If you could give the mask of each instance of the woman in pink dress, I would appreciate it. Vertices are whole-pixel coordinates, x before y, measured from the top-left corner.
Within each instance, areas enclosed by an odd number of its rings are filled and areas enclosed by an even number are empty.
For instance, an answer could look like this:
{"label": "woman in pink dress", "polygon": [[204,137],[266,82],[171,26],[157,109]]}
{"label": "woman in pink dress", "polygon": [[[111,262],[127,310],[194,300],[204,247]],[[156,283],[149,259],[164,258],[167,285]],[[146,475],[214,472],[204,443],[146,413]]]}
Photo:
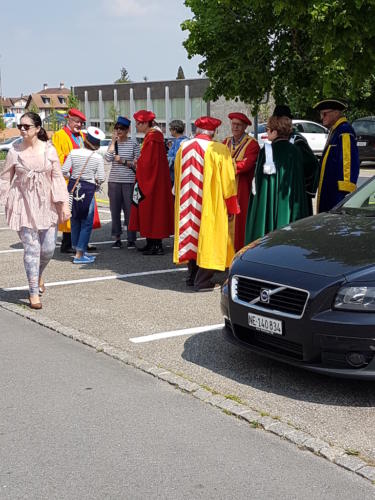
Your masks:
{"label": "woman in pink dress", "polygon": [[0,203],[5,205],[6,219],[10,228],[17,231],[24,248],[24,265],[29,284],[29,293],[30,307],[34,309],[41,309],[40,295],[45,289],[42,274],[53,255],[55,248],[58,222],[62,222],[70,218],[67,188],[62,174],[59,160],[55,149],[49,141],[38,114],[29,111],[21,117],[19,128],[23,141],[10,149],[7,155],[4,169],[0,176]]}

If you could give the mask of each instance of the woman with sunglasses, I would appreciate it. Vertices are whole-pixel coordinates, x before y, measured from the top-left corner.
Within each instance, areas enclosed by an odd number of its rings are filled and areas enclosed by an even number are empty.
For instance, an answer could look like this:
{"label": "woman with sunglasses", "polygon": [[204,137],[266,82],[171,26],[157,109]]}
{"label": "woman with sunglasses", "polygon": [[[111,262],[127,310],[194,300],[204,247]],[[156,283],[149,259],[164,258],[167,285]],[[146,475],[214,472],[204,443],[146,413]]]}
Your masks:
{"label": "woman with sunglasses", "polygon": [[[115,125],[112,137],[112,141],[105,156],[106,161],[111,162],[112,164],[108,180],[108,192],[112,222],[112,236],[116,239],[111,248],[122,248],[121,237],[122,230],[121,223],[121,210],[124,210],[125,220],[125,225],[128,227],[135,176],[136,163],[140,153],[140,146],[136,140],[128,137],[131,121],[125,117],[119,116]],[[136,232],[127,229],[127,249],[135,249]]]}
{"label": "woman with sunglasses", "polygon": [[26,112],[21,118],[18,126],[23,140],[9,150],[6,159],[5,167],[0,176],[0,203],[5,204],[6,219],[10,228],[17,231],[24,248],[24,265],[29,284],[29,295],[30,307],[34,309],[41,309],[40,294],[46,291],[42,275],[55,250],[57,230],[57,223],[67,221],[70,217],[70,212],[68,204],[68,194],[56,150],[49,141],[38,114],[31,112]]}

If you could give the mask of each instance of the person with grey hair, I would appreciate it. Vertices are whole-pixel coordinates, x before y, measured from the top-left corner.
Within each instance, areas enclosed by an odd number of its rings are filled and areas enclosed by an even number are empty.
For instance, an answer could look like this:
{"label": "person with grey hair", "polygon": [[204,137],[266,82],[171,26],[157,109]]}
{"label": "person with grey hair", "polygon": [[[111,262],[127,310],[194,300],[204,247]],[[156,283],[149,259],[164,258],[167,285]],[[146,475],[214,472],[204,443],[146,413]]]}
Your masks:
{"label": "person with grey hair", "polygon": [[174,139],[173,143],[168,152],[168,160],[171,179],[173,186],[174,184],[174,165],[177,152],[182,142],[189,138],[184,134],[185,126],[182,120],[172,120],[169,125],[169,129],[171,134]]}

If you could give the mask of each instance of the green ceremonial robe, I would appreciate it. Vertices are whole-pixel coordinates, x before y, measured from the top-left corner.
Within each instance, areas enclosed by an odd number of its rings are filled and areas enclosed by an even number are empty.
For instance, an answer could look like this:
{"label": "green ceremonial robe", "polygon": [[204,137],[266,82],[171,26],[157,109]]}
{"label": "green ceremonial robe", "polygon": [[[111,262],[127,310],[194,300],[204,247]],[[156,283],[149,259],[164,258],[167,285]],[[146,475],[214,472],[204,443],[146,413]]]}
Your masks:
{"label": "green ceremonial robe", "polygon": [[248,244],[270,232],[309,215],[308,203],[305,189],[302,156],[299,150],[287,140],[277,139],[272,143],[273,159],[276,169],[276,173],[271,175],[264,174],[263,167],[265,160],[265,147],[260,150],[255,171],[255,177],[256,195],[250,194],[245,234],[245,244]]}
{"label": "green ceremonial robe", "polygon": [[319,177],[319,164],[318,160],[309,145],[306,139],[301,135],[297,131],[293,135],[294,142],[293,143],[300,151],[302,155],[302,161],[304,173],[305,190],[306,190],[308,205],[309,215],[313,214],[312,198],[314,198],[317,190]]}

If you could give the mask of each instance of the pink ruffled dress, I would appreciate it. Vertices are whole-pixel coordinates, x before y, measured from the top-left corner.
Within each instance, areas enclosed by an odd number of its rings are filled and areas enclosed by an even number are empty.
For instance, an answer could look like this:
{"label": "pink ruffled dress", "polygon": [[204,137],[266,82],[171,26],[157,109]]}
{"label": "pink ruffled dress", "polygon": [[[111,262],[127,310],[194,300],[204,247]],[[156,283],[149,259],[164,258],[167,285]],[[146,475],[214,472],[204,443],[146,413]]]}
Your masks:
{"label": "pink ruffled dress", "polygon": [[39,230],[47,229],[56,224],[59,217],[54,203],[63,202],[68,203],[68,193],[65,181],[62,174],[59,160],[54,146],[46,141],[44,150],[34,151],[30,148],[25,151],[22,142],[10,149],[7,155],[4,169],[0,175],[0,204],[5,205],[6,219],[10,228],[18,231],[23,227]]}

